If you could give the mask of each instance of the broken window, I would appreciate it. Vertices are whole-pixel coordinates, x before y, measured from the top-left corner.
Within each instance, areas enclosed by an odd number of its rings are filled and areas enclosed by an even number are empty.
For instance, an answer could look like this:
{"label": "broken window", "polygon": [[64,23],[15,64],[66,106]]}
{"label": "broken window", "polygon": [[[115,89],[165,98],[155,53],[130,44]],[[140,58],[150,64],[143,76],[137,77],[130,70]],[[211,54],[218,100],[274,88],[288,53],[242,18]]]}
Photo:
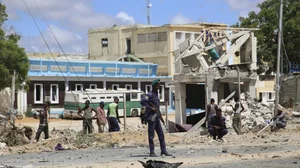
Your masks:
{"label": "broken window", "polygon": [[167,32],[159,32],[158,35],[158,41],[167,41]]}
{"label": "broken window", "polygon": [[138,33],[137,38],[138,43],[146,43],[147,42],[147,38],[146,34],[139,34]]}
{"label": "broken window", "polygon": [[108,47],[108,39],[107,38],[103,38],[102,41],[102,47]]}
{"label": "broken window", "polygon": [[50,91],[51,103],[59,103],[59,91],[58,84],[51,84],[50,88],[51,86]]}

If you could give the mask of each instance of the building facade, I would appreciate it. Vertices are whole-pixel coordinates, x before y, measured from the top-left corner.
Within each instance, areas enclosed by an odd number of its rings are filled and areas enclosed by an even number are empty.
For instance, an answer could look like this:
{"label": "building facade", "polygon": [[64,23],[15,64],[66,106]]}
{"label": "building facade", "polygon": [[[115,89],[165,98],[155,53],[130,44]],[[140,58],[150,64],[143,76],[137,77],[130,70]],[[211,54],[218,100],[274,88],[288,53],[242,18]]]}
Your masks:
{"label": "building facade", "polygon": [[98,89],[117,90],[118,88],[135,89],[148,93],[152,89],[151,82],[155,79],[160,79],[161,83],[160,96],[162,105],[166,99],[169,103],[169,97],[170,93],[168,84],[172,79],[166,76],[156,76],[157,64],[127,62],[95,61],[62,60],[40,59],[30,58],[30,69],[28,74],[30,83],[28,92],[24,90],[19,91],[18,93],[16,106],[20,111],[25,112],[28,106],[35,108],[41,108],[46,100],[50,100],[52,108],[63,108],[64,106],[65,91],[75,91],[89,89]]}
{"label": "building facade", "polygon": [[174,50],[178,49],[179,44],[187,39],[196,39],[200,36],[202,29],[210,27],[227,27],[226,24],[197,23],[196,23],[194,24],[189,24],[173,25],[169,24],[161,26],[138,25],[126,26],[115,26],[110,28],[96,29],[90,29],[88,33],[89,37],[89,58],[99,60],[115,60],[123,55],[132,54],[146,62],[152,62],[158,65],[157,75],[168,76],[174,76]]}

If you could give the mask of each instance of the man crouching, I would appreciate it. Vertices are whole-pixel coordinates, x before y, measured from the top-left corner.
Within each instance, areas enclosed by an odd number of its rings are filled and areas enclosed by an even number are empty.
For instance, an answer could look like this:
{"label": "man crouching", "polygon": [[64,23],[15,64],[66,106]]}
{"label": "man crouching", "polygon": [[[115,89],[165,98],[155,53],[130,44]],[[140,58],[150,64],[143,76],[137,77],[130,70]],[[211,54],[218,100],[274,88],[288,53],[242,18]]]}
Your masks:
{"label": "man crouching", "polygon": [[229,132],[228,131],[226,127],[225,119],[222,115],[222,112],[220,108],[216,110],[216,115],[211,117],[208,126],[208,131],[215,141],[217,136],[219,140],[223,141],[222,139],[224,135],[225,135]]}

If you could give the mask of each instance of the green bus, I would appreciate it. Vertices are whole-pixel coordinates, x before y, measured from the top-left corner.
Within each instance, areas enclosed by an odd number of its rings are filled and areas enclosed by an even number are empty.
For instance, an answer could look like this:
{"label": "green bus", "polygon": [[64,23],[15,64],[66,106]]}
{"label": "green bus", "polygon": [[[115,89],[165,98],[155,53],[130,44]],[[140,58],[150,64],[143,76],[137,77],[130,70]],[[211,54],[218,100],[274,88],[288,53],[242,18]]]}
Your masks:
{"label": "green bus", "polygon": [[96,109],[98,108],[100,102],[103,101],[105,104],[105,112],[107,112],[108,104],[112,103],[113,102],[115,97],[119,97],[118,112],[120,117],[124,116],[124,97],[125,95],[126,107],[126,116],[136,117],[140,115],[141,109],[142,107],[140,103],[142,95],[144,94],[144,92],[137,90],[132,90],[120,89],[116,90],[93,89],[87,89],[84,91],[70,91],[66,92],[65,96],[65,100],[63,118],[66,119],[83,119],[77,114],[78,108],[79,105],[82,109],[85,105],[85,101],[90,99],[90,106]]}

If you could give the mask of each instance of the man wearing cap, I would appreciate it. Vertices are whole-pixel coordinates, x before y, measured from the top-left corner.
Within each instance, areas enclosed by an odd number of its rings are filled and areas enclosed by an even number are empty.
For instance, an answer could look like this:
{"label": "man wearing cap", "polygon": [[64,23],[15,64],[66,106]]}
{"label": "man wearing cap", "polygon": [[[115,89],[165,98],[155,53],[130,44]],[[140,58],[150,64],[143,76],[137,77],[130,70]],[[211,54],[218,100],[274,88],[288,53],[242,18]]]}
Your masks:
{"label": "man wearing cap", "polygon": [[157,156],[154,151],[154,144],[153,140],[155,135],[154,130],[155,130],[158,136],[160,144],[161,151],[161,155],[169,156],[173,156],[167,152],[165,142],[164,135],[160,121],[159,115],[157,115],[157,113],[160,107],[160,103],[158,95],[158,91],[160,88],[160,80],[154,80],[152,83],[152,91],[151,91],[143,97],[143,98],[140,104],[146,108],[146,112],[144,118],[145,122],[146,120],[148,124],[148,137],[150,152],[150,157],[157,157]]}
{"label": "man wearing cap", "polygon": [[104,107],[105,105],[103,101],[101,101],[98,108],[97,109],[97,114],[96,114],[98,129],[98,133],[102,133],[104,132],[104,128],[106,124],[106,118],[104,110]]}

